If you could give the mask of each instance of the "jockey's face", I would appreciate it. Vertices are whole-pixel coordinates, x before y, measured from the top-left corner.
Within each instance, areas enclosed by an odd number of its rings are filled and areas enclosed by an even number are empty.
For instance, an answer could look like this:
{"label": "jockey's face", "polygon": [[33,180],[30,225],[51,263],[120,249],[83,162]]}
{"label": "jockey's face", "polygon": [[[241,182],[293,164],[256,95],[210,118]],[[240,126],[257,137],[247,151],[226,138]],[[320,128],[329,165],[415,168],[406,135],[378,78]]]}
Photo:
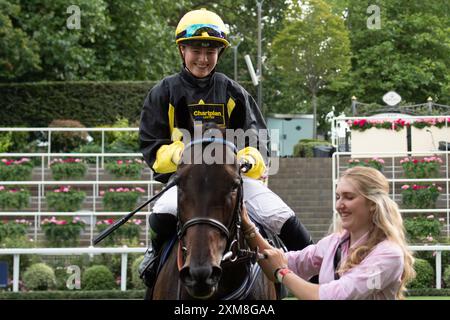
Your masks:
{"label": "jockey's face", "polygon": [[183,55],[186,66],[195,77],[199,78],[203,78],[208,76],[216,66],[220,49],[212,47],[203,48],[205,47],[189,46],[181,45],[180,48],[182,55]]}

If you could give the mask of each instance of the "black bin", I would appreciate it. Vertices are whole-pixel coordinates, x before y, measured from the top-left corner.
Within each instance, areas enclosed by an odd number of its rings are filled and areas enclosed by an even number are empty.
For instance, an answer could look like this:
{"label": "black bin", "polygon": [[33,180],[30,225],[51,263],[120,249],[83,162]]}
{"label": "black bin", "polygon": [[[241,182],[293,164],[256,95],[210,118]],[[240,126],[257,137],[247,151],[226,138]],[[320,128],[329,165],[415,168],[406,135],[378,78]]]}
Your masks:
{"label": "black bin", "polygon": [[314,157],[325,158],[333,157],[332,156],[335,151],[335,148],[332,146],[320,145],[318,146],[314,146],[313,149],[313,153]]}
{"label": "black bin", "polygon": [[450,151],[450,142],[440,141],[439,142],[439,150],[444,151]]}

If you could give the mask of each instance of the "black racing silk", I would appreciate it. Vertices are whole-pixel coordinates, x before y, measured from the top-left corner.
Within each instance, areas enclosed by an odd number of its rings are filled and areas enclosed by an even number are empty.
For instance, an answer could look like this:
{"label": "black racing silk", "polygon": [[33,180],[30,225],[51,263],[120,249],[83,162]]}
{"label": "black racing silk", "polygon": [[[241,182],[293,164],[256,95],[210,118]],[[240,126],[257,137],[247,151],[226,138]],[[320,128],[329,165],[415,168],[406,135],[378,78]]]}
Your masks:
{"label": "black racing silk", "polygon": [[[250,128],[258,143],[258,148],[268,164],[268,153],[270,140],[268,135],[264,142],[258,135],[258,130],[263,129],[267,130],[265,121],[253,97],[240,85],[223,74],[214,71],[210,76],[200,79],[195,77],[184,67],[180,73],[166,77],[151,89],[145,99],[141,114],[139,133],[140,150],[151,169],[156,159],[156,152],[163,145],[172,143],[171,133],[178,122],[175,115],[181,114],[177,108],[187,108],[194,121],[205,122],[214,122],[223,128],[249,130]],[[154,172],[154,178],[163,183],[167,182],[171,175]],[[246,146],[238,146],[239,150]]]}

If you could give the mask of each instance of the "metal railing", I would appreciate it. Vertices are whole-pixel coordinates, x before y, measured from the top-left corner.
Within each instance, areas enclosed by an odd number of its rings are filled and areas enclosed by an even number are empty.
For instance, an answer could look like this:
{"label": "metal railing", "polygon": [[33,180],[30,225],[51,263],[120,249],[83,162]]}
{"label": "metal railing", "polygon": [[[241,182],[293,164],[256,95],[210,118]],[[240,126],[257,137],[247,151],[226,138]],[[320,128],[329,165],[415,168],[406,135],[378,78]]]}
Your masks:
{"label": "metal railing", "polygon": [[[31,211],[21,210],[16,212],[0,211],[0,215],[5,216],[34,216],[34,240],[37,241],[37,231],[40,226],[40,220],[42,216],[90,216],[90,244],[92,245],[93,241],[95,224],[94,220],[96,216],[109,216],[124,215],[129,212],[108,212],[98,211],[98,206],[97,199],[99,196],[99,186],[106,185],[142,185],[147,186],[147,193],[143,200],[144,201],[154,195],[154,186],[162,183],[153,180],[153,173],[147,166],[143,171],[149,174],[149,180],[114,180],[102,181],[100,178],[101,165],[100,167],[100,158],[117,157],[122,157],[126,158],[133,157],[137,157],[142,158],[142,154],[134,153],[0,153],[0,158],[11,157],[41,157],[40,176],[39,180],[27,181],[2,181],[0,184],[5,186],[9,185],[20,186],[37,186],[37,195],[33,198],[37,199],[37,210]],[[45,196],[45,186],[50,186],[53,185],[77,185],[81,186],[92,185],[92,211],[88,212],[83,211],[73,212],[49,212],[43,210],[43,204]],[[57,157],[75,157],[80,158],[95,157],[95,179],[82,181],[77,180],[69,181],[54,180],[50,181],[46,180],[46,158],[50,164],[50,159]],[[146,246],[149,246],[148,231],[149,227],[148,223],[148,219],[145,219]],[[146,212],[139,212],[135,215],[144,215],[148,217],[150,210],[150,204]]]}
{"label": "metal railing", "polygon": [[147,248],[129,248],[125,247],[119,248],[99,248],[90,247],[86,248],[35,248],[31,249],[23,248],[0,249],[0,255],[13,255],[13,292],[19,292],[20,262],[20,256],[29,254],[44,255],[73,255],[90,254],[92,255],[105,253],[114,254],[121,254],[121,270],[120,283],[121,291],[126,291],[127,285],[127,273],[128,253],[144,253]]}
{"label": "metal railing", "polygon": [[[447,238],[450,238],[450,174],[449,170],[450,164],[450,151],[436,151],[436,155],[444,155],[445,178],[440,178],[422,179],[416,178],[412,179],[408,179],[398,176],[402,174],[402,171],[396,172],[395,160],[398,158],[405,158],[404,153],[383,152],[371,153],[366,152],[362,153],[348,152],[335,152],[332,159],[333,193],[332,191],[333,201],[333,225],[336,226],[337,213],[334,199],[336,191],[336,186],[342,170],[346,169],[348,163],[341,163],[341,158],[346,157],[357,156],[364,153],[364,157],[370,158],[371,155],[385,160],[390,158],[392,162],[392,178],[387,178],[387,179],[391,185],[390,190],[392,199],[396,200],[396,183],[415,182],[444,182],[446,191],[444,196],[445,198],[445,208],[435,209],[400,209],[400,213],[446,213],[446,234]],[[414,153],[414,156],[419,156],[426,153],[423,152],[418,153]]]}
{"label": "metal railing", "polygon": [[[20,264],[20,255],[30,255],[34,254],[41,255],[74,255],[91,254],[91,255],[104,253],[111,254],[121,254],[121,281],[120,283],[121,291],[126,291],[127,287],[127,273],[128,253],[144,253],[147,248],[129,248],[125,247],[119,248],[103,248],[86,247],[82,248],[45,248],[23,249],[18,249],[14,248],[10,249],[0,249],[0,255],[13,255],[13,292],[19,292]],[[450,251],[450,245],[424,245],[422,246],[409,246],[409,249],[413,251],[432,251],[436,252],[435,261],[436,289],[441,289],[442,267],[442,251]]]}
{"label": "metal railing", "polygon": [[[0,132],[47,132],[47,154],[49,157],[52,152],[52,133],[55,132],[101,132],[101,155],[105,154],[105,132],[138,132],[140,128],[79,128],[57,127],[52,128],[50,127],[29,127],[25,128],[15,127],[0,127]],[[103,169],[104,163],[104,159],[102,155],[101,160],[101,166]],[[50,161],[47,162],[50,163]]]}

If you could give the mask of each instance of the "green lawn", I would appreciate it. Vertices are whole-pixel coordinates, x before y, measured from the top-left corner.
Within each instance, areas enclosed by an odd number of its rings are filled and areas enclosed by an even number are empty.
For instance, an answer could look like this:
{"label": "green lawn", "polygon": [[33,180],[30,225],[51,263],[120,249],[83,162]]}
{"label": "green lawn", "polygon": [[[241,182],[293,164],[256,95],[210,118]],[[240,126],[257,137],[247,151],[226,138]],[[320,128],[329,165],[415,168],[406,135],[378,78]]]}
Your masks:
{"label": "green lawn", "polygon": [[450,300],[450,296],[409,296],[411,297],[407,297],[406,300]]}

